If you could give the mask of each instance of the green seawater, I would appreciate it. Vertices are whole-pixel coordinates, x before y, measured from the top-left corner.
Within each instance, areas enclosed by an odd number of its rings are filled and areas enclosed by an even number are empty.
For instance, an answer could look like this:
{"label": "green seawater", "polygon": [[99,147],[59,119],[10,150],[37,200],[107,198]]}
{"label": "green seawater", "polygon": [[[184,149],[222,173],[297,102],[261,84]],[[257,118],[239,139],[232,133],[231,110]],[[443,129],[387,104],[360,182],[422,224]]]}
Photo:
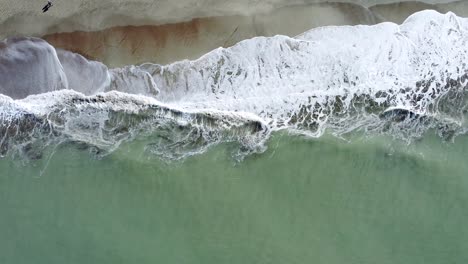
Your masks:
{"label": "green seawater", "polygon": [[41,160],[26,162],[9,157],[0,159],[0,264],[34,263],[39,264],[92,264],[145,263],[184,264],[257,263],[392,264],[468,263],[468,138],[461,136],[450,142],[444,142],[436,136],[429,135],[410,144],[384,137],[355,137],[348,142],[330,136],[314,139],[282,133],[273,136],[265,153],[252,155],[237,163],[231,156],[233,145],[223,144],[212,148],[206,153],[168,164],[142,151],[144,141],[124,144],[115,152],[99,160],[94,158],[86,151],[71,145],[58,146],[52,155],[46,155]]}

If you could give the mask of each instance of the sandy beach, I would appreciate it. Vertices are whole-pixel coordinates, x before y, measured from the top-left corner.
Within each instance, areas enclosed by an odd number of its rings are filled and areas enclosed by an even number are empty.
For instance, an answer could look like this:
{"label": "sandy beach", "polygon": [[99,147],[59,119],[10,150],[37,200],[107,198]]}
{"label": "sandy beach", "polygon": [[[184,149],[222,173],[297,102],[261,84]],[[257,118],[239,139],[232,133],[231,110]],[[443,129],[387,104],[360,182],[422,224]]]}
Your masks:
{"label": "sandy beach", "polygon": [[[0,38],[20,34],[34,35],[36,36],[60,32],[68,32],[80,30],[85,31],[94,31],[116,26],[139,25],[156,25],[189,21],[194,18],[198,18],[218,16],[249,16],[268,13],[280,8],[293,6],[310,5],[320,3],[333,3],[333,1],[319,0],[294,0],[290,1],[282,0],[253,0],[227,1],[207,0],[203,1],[191,0],[182,0],[176,1],[162,0],[158,1],[150,0],[104,0],[100,1],[90,0],[80,0],[72,1],[60,0],[54,1],[54,6],[46,13],[42,13],[41,9],[47,1],[39,0],[32,1],[20,0],[16,1],[8,0],[1,0],[0,5]],[[367,9],[383,5],[405,3],[415,3],[411,1],[381,0],[341,0],[334,3],[355,4]],[[437,4],[457,2],[452,0],[424,0],[415,5],[431,6],[435,9],[439,8]],[[462,12],[464,8],[458,8],[456,10]]]}
{"label": "sandy beach", "polygon": [[46,13],[42,13],[41,9],[45,2],[37,0],[32,2],[23,0],[16,1],[2,0],[0,4],[0,39],[15,36],[32,36],[44,38],[55,47],[73,51],[81,54],[88,58],[101,61],[112,67],[147,62],[168,63],[183,59],[194,59],[215,48],[230,46],[242,40],[257,36],[271,36],[279,34],[293,36],[315,27],[331,25],[351,25],[362,24],[369,25],[387,21],[401,23],[412,13],[426,9],[433,9],[442,13],[452,11],[461,16],[468,16],[468,3],[463,1],[438,0],[428,0],[417,2],[388,0],[384,1],[370,0],[345,0],[338,2],[332,2],[321,0],[308,0],[222,1],[208,0],[204,1],[186,0],[176,1],[128,0],[124,1],[110,0],[97,1],[85,0],[70,1],[60,0],[54,1],[54,6]]}

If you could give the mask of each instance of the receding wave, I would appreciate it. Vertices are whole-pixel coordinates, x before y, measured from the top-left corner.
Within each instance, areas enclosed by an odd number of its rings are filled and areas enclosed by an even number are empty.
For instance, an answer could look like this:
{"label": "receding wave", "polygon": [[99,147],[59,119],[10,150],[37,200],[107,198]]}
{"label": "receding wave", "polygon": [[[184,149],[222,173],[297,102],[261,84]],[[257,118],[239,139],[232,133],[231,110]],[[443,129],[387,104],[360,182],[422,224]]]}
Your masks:
{"label": "receding wave", "polygon": [[257,150],[262,147],[261,143],[266,139],[269,133],[268,127],[257,117],[247,113],[228,113],[214,110],[208,111],[183,111],[166,106],[153,99],[116,92],[111,92],[94,96],[88,96],[69,90],[28,97],[27,99],[14,101],[8,98],[2,98],[0,121],[0,131],[3,136],[0,142],[0,151],[4,156],[9,152],[28,158],[41,158],[42,150],[52,144],[69,143],[74,143],[80,146],[84,145],[98,155],[103,155],[117,148],[123,141],[132,139],[137,136],[150,138],[152,142],[145,147],[148,152],[167,159],[176,159],[202,152],[210,146],[219,142],[236,142],[240,144],[238,154],[245,154]]}
{"label": "receding wave", "polygon": [[[168,159],[176,159],[202,152],[212,145],[223,142],[237,142],[236,156],[264,150],[264,144],[272,131],[285,130],[314,137],[329,133],[342,137],[353,132],[385,134],[410,142],[428,131],[435,131],[445,141],[466,133],[468,67],[467,62],[468,20],[449,13],[444,15],[433,11],[424,11],[411,16],[401,26],[388,22],[373,26],[326,27],[312,30],[294,38],[278,36],[268,38],[260,37],[240,42],[231,48],[215,50],[194,61],[181,61],[168,65],[146,64],[109,70],[104,64],[88,61],[76,54],[54,49],[40,39],[17,39],[4,41],[0,55],[4,66],[0,66],[0,91],[5,95],[0,98],[0,116],[1,154],[13,153],[32,158],[40,158],[42,150],[46,146],[67,142],[84,145],[98,155],[113,152],[122,142],[141,137],[147,138],[146,150],[150,153]],[[26,58],[23,54],[36,54]]]}

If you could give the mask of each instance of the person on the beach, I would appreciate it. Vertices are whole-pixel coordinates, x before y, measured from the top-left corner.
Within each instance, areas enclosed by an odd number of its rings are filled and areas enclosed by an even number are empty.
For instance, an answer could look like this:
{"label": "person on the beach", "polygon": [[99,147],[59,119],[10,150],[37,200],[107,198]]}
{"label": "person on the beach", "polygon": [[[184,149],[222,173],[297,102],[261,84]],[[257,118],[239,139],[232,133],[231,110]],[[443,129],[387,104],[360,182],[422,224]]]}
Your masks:
{"label": "person on the beach", "polygon": [[42,9],[43,13],[48,11],[51,6],[52,8],[52,3],[53,2],[49,1],[48,2]]}

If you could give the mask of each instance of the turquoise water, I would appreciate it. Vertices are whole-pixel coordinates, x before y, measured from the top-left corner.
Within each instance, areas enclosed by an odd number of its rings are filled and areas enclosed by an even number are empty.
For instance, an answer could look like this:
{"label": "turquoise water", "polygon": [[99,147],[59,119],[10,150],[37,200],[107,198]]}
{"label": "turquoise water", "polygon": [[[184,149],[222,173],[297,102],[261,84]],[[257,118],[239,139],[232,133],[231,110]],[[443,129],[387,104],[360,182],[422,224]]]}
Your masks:
{"label": "turquoise water", "polygon": [[468,263],[468,229],[464,227],[468,214],[468,165],[466,161],[468,125],[468,19],[425,10],[413,15],[400,26],[388,23],[373,26],[329,27],[311,30],[295,38],[282,36],[252,38],[225,49],[217,49],[193,61],[184,60],[168,65],[149,63],[112,69],[69,52],[57,50],[40,39],[19,38],[1,42],[0,85],[0,264],[109,263],[217,264],[224,263],[403,264]]}
{"label": "turquoise water", "polygon": [[465,226],[468,215],[468,165],[466,159],[468,140],[462,135],[453,142],[445,142],[430,133],[422,139],[409,145],[389,138],[357,136],[348,141],[326,136],[316,139],[278,133],[268,143],[268,150],[264,153],[247,156],[242,162],[236,162],[231,156],[232,145],[222,144],[182,161],[168,163],[147,155],[138,142],[125,144],[115,152],[99,160],[92,157],[88,152],[71,145],[63,145],[56,148],[54,154],[35,162],[17,161],[10,157],[0,160],[0,253],[0,263],[201,263],[380,263],[425,263],[466,263],[468,259],[468,230]]}

